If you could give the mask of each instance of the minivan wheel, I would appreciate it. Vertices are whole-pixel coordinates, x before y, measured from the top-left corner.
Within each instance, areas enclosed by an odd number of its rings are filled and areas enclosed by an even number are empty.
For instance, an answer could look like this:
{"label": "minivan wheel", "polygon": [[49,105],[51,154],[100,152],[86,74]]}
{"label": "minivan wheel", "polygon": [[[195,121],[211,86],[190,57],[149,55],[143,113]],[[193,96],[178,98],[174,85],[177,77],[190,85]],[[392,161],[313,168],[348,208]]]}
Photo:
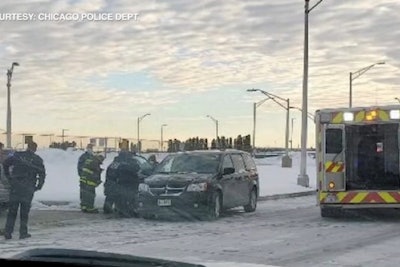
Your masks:
{"label": "minivan wheel", "polygon": [[210,219],[216,219],[220,217],[221,211],[221,196],[219,192],[214,192],[212,198],[209,209],[209,215]]}
{"label": "minivan wheel", "polygon": [[250,193],[249,198],[249,203],[246,205],[244,207],[245,212],[254,212],[256,210],[257,204],[257,195],[256,190],[254,187]]}

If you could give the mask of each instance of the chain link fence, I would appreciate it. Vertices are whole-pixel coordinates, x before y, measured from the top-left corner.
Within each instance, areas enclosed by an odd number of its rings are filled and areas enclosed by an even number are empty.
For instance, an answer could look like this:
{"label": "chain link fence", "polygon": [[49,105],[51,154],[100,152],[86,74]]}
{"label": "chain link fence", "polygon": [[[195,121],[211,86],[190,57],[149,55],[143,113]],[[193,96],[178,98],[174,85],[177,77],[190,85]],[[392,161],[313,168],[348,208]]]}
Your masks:
{"label": "chain link fence", "polygon": [[[130,144],[136,145],[138,140],[134,138],[116,137],[101,137],[95,136],[63,135],[30,133],[15,133],[11,135],[11,145],[14,150],[22,150],[26,148],[26,144],[28,140],[32,140],[38,144],[38,148],[41,149],[52,147],[58,147],[63,143],[67,146],[72,146],[78,149],[85,149],[88,143],[93,143],[95,151],[103,151],[106,149],[109,151],[119,151],[119,144],[122,139],[127,139]],[[161,151],[161,140],[155,140],[141,139],[141,145],[142,151]],[[7,146],[6,142],[7,138],[6,132],[5,133],[0,134],[0,142]],[[168,142],[165,140],[163,148],[166,149]]]}

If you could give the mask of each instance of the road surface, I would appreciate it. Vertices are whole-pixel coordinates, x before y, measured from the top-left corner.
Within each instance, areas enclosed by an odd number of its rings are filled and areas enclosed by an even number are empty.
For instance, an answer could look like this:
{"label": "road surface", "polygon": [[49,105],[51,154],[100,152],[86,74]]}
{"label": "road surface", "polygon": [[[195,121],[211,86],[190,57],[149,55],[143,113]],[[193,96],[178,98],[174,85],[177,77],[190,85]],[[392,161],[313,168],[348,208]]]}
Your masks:
{"label": "road surface", "polygon": [[[303,197],[260,202],[255,213],[245,213],[239,209],[227,212],[223,217],[216,221],[170,221],[135,219],[123,219],[97,214],[83,214],[79,211],[45,210],[32,210],[30,225],[30,231],[33,237],[27,240],[18,240],[18,234],[14,234],[14,240],[0,240],[0,256],[9,257],[26,249],[38,247],[60,247],[111,252],[189,261],[199,263],[209,261],[217,261],[266,264],[280,266],[397,266],[400,261],[399,251],[400,247],[399,214],[392,212],[365,212],[337,219],[320,218],[319,210],[315,205],[315,196]],[[0,218],[0,223],[4,226],[4,214]]]}

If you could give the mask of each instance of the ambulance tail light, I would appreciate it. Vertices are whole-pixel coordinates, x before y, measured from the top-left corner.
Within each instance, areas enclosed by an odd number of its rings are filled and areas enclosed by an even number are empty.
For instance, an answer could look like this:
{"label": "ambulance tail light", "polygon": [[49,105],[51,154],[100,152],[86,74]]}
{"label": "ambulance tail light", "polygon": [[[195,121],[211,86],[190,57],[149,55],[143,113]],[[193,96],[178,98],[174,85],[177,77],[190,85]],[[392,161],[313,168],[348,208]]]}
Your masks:
{"label": "ambulance tail light", "polygon": [[400,110],[390,110],[390,119],[400,119]]}
{"label": "ambulance tail light", "polygon": [[354,114],[351,112],[344,112],[343,117],[345,122],[346,121],[353,121],[354,119]]}

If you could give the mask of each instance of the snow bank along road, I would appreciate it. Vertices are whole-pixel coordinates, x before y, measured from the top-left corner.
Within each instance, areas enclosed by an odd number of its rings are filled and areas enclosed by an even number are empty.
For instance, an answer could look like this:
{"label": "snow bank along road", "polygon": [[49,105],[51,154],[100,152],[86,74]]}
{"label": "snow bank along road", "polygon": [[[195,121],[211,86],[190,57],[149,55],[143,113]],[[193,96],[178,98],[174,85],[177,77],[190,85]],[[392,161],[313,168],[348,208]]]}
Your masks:
{"label": "snow bank along road", "polygon": [[[400,236],[399,225],[400,215],[397,211],[385,212],[363,212],[357,215],[334,219],[320,218],[319,209],[315,206],[315,196],[275,200],[260,202],[256,213],[245,213],[240,209],[230,211],[217,221],[161,221],[138,219],[124,219],[108,217],[102,214],[83,214],[79,211],[45,210],[32,210],[30,225],[33,238],[19,241],[17,233],[14,239],[7,241],[0,239],[0,257],[8,257],[29,248],[40,247],[59,247],[85,249],[182,260],[193,262],[222,261],[268,264],[278,266],[396,266],[400,260]],[[0,223],[4,225],[5,216],[1,214]]]}

